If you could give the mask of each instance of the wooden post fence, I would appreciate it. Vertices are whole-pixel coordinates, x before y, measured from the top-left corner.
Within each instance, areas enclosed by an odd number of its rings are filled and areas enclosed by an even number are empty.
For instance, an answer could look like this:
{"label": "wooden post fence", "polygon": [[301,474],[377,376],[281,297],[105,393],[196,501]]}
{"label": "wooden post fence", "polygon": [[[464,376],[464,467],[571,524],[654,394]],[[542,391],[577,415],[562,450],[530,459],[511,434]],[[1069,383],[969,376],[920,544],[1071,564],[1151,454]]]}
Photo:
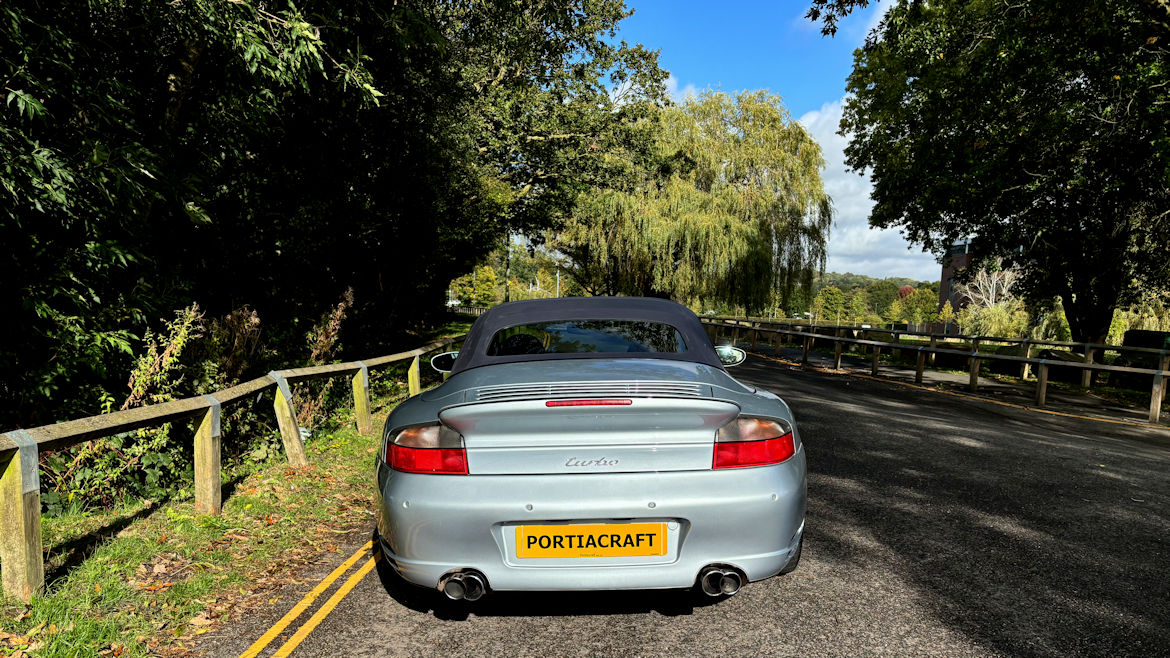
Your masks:
{"label": "wooden post fence", "polygon": [[1048,373],[1049,367],[1046,360],[1039,360],[1037,374],[1036,405],[1042,409],[1046,404],[1046,400],[1048,379]]}
{"label": "wooden post fence", "polygon": [[363,363],[359,361],[360,370],[352,377],[351,384],[354,400],[355,421],[359,433],[364,434],[370,431],[372,423],[370,411],[368,367]]}
{"label": "wooden post fence", "polygon": [[1160,421],[1161,407],[1165,390],[1165,369],[1158,371],[1153,377],[1149,415],[1150,423],[1156,423]]}
{"label": "wooden post fence", "polygon": [[221,406],[217,399],[208,395],[210,406],[198,420],[194,438],[194,506],[197,514],[210,515],[220,515],[222,508],[221,439]]}
{"label": "wooden post fence", "polygon": [[[1093,370],[1089,369],[1086,369],[1081,371],[1081,386],[1086,389],[1091,387],[1093,375]],[[1087,343],[1085,346],[1085,363],[1090,364],[1094,362],[1096,350]]]}
{"label": "wooden post fence", "polygon": [[415,356],[411,363],[408,372],[408,393],[412,397],[421,393],[419,356]]}
{"label": "wooden post fence", "polygon": [[276,371],[260,378],[211,394],[0,434],[0,580],[5,594],[27,602],[44,587],[44,573],[38,455],[41,451],[62,449],[88,441],[167,423],[194,421],[194,507],[198,514],[217,515],[222,512],[222,406],[253,399],[259,393],[274,390],[273,404],[289,464],[299,466],[308,463],[296,418],[289,382],[351,375],[354,394],[355,417],[360,431],[371,430],[368,369],[412,358],[408,379],[412,394],[418,394],[420,385],[419,356],[462,339],[458,337],[438,341],[411,351],[355,362]]}
{"label": "wooden post fence", "polygon": [[15,431],[8,435],[18,449],[5,455],[0,454],[0,539],[0,564],[3,592],[26,602],[44,586],[44,572],[41,539],[41,514],[38,445],[26,431]]}
{"label": "wooden post fence", "polygon": [[268,374],[275,380],[277,387],[273,404],[286,456],[290,465],[297,467],[306,466],[308,462],[293,402],[293,397],[287,379],[275,370]]}

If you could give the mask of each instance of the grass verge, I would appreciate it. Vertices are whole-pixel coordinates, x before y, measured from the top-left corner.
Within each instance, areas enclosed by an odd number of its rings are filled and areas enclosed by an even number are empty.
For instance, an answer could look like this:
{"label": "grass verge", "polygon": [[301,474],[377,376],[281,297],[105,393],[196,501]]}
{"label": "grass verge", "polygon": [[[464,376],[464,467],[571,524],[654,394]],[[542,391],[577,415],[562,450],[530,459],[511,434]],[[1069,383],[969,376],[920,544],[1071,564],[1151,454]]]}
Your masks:
{"label": "grass verge", "polygon": [[[283,455],[224,474],[224,499],[222,516],[196,516],[192,500],[156,502],[131,500],[111,510],[77,511],[42,518],[43,543],[46,551],[46,592],[26,605],[9,599],[0,601],[0,656],[19,658],[27,654],[48,657],[188,655],[195,638],[259,605],[276,603],[276,591],[295,581],[308,564],[368,531],[374,508],[373,464],[385,415],[406,396],[405,363],[381,371],[372,379],[374,429],[366,436],[356,432],[352,409],[341,408],[305,443],[311,465],[299,469],[288,467]],[[470,322],[462,319],[442,327],[443,335],[465,333]],[[423,366],[423,388],[438,383],[438,374]]]}
{"label": "grass verge", "polygon": [[372,466],[384,416],[401,397],[380,400],[374,431],[363,437],[340,412],[343,427],[316,435],[305,444],[312,464],[297,470],[276,459],[247,474],[231,474],[221,517],[195,515],[192,501],[130,503],[109,511],[72,513],[43,519],[48,592],[26,605],[7,600],[0,609],[0,656],[99,656],[184,655],[195,637],[255,606],[273,602],[271,593],[294,581],[307,564],[368,527],[373,510]]}

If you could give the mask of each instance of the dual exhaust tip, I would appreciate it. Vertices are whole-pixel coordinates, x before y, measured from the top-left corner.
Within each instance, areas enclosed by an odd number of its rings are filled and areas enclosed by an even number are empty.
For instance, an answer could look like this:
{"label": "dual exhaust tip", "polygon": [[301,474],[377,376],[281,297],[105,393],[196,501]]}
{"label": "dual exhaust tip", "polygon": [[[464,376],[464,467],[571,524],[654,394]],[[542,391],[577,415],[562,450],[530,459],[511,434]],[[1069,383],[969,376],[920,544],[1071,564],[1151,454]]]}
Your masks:
{"label": "dual exhaust tip", "polygon": [[471,570],[465,570],[445,576],[440,582],[439,588],[450,600],[462,600],[473,602],[481,598],[488,590],[485,577],[477,571]]}
{"label": "dual exhaust tip", "polygon": [[[450,600],[464,600],[470,602],[478,601],[488,590],[486,579],[480,572],[469,569],[449,574],[440,580],[439,588]],[[711,597],[731,596],[737,593],[743,584],[743,578],[739,572],[733,568],[710,565],[701,570],[698,578],[699,586],[703,593]]]}
{"label": "dual exhaust tip", "polygon": [[703,568],[698,577],[699,586],[703,593],[711,597],[726,596],[731,596],[737,593],[742,585],[743,579],[738,571],[730,568],[711,565]]}

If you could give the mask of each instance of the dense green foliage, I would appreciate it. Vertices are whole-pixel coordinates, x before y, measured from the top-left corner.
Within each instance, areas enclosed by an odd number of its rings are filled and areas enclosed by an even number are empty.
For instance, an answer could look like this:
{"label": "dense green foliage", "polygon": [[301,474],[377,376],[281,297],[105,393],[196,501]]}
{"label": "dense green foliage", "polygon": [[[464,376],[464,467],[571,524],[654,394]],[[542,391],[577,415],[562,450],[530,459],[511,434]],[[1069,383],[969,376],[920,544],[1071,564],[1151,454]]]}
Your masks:
{"label": "dense green foliage", "polygon": [[711,92],[661,112],[655,124],[653,159],[640,165],[625,188],[598,189],[583,200],[565,231],[557,236],[556,246],[569,257],[573,276],[592,294],[634,294],[668,296],[688,301],[711,300],[761,308],[768,304],[776,291],[786,296],[797,282],[808,279],[823,262],[830,214],[818,171],[822,165],[819,148],[781,106],[777,98],[758,93],[731,96]]}
{"label": "dense green foliage", "polygon": [[787,304],[799,284],[810,285],[813,274],[824,266],[831,215],[830,202],[819,175],[824,164],[819,147],[800,124],[793,120],[777,97],[763,92],[745,92],[734,95],[708,91],[661,110],[644,123],[651,147],[648,154],[632,152],[624,179],[585,193],[567,225],[554,239],[555,247],[568,258],[571,276],[590,294],[626,294],[670,297],[696,306],[708,303],[732,304],[756,311]]}
{"label": "dense green foliage", "polygon": [[[849,166],[872,173],[875,205],[869,222],[876,227],[901,227],[909,239],[941,255],[955,240],[971,238],[977,267],[999,259],[1022,273],[1015,287],[1034,303],[1060,295],[1074,339],[1104,341],[1116,308],[1135,302],[1142,292],[1170,288],[1170,212],[1170,33],[1157,14],[1164,1],[1109,0],[1002,2],[995,0],[900,1],[857,53],[841,128],[852,140],[846,152]],[[864,1],[821,0],[815,6],[832,17]]]}
{"label": "dense green foliage", "polygon": [[177,309],[198,301],[209,319],[223,322],[239,308],[260,318],[260,344],[243,375],[309,359],[305,332],[352,287],[353,300],[340,353],[361,357],[390,349],[404,331],[441,307],[447,283],[516,230],[537,231],[555,225],[583,190],[614,177],[611,160],[636,139],[627,127],[663,93],[655,54],[610,38],[627,11],[620,0],[313,2],[306,3],[199,0],[180,3],[115,0],[70,6],[31,0],[0,7],[0,78],[6,103],[0,110],[0,303],[5,319],[0,345],[0,424],[7,428],[98,412],[103,396],[126,397],[119,389],[143,334]]}

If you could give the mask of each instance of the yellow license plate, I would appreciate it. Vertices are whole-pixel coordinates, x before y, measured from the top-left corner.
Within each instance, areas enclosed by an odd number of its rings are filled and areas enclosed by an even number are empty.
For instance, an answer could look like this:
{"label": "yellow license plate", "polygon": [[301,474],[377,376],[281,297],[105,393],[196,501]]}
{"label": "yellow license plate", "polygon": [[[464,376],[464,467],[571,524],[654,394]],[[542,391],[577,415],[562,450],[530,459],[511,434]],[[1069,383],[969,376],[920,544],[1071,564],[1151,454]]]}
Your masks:
{"label": "yellow license plate", "polygon": [[662,556],[667,554],[667,532],[665,523],[624,523],[618,524],[530,525],[516,526],[517,558],[576,558],[644,556]]}

